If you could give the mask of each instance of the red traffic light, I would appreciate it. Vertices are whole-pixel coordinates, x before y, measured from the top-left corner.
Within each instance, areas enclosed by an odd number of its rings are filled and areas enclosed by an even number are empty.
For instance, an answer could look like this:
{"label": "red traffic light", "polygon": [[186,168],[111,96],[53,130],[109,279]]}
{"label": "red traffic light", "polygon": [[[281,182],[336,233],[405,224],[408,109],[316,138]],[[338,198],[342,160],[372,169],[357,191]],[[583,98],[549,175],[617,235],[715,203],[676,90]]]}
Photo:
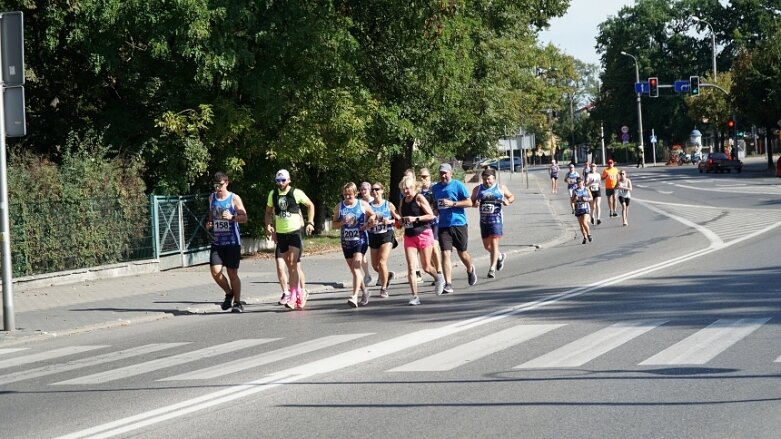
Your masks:
{"label": "red traffic light", "polygon": [[657,97],[659,96],[658,85],[658,77],[650,77],[648,78],[649,90],[649,96],[652,97]]}
{"label": "red traffic light", "polygon": [[735,121],[733,119],[729,119],[727,122],[727,127],[731,129],[734,128],[735,124]]}
{"label": "red traffic light", "polygon": [[658,86],[658,82],[657,78],[650,78],[649,81],[650,86],[652,87],[656,87]]}

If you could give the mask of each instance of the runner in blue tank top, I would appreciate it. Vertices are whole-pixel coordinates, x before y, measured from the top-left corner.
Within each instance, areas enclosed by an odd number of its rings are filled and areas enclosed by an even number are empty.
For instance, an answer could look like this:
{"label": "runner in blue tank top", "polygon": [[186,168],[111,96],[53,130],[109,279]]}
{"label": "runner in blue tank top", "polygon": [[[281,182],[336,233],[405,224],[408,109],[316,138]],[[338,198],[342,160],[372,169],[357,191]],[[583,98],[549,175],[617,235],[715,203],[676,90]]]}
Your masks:
{"label": "runner in blue tank top", "polygon": [[592,201],[592,195],[590,190],[584,185],[584,181],[582,177],[577,177],[576,182],[576,186],[571,197],[571,203],[575,206],[574,211],[578,221],[583,238],[582,244],[593,241],[588,222],[590,217],[590,201]]}
{"label": "runner in blue tank top", "polygon": [[332,221],[334,228],[341,228],[341,243],[344,256],[352,275],[353,287],[351,296],[348,300],[348,305],[354,308],[358,308],[358,290],[363,291],[360,303],[364,305],[368,304],[369,294],[368,287],[364,284],[361,266],[361,261],[368,248],[366,231],[376,225],[376,216],[367,202],[357,199],[358,188],[352,181],[343,186],[343,194],[344,200],[335,206]]}
{"label": "runner in blue tank top", "polygon": [[[239,223],[246,223],[247,215],[241,197],[227,190],[229,182],[227,175],[222,172],[216,172],[213,177],[213,185],[214,191],[209,197],[209,207],[207,227],[213,231],[213,240],[210,255],[210,271],[213,278],[226,294],[221,307],[225,310],[232,307],[233,312],[240,313],[244,310],[241,298],[241,283],[238,273],[241,255],[241,244],[239,228]],[[223,272],[223,266],[227,271],[227,279]]]}
{"label": "runner in blue tank top", "polygon": [[488,278],[495,278],[496,272],[502,270],[507,255],[499,251],[499,241],[503,234],[503,207],[514,202],[515,198],[506,186],[497,184],[496,179],[496,171],[492,169],[484,169],[481,175],[482,184],[474,188],[471,197],[474,206],[480,208],[480,222],[481,236],[484,248],[489,252],[491,264],[488,273]]}
{"label": "runner in blue tank top", "polygon": [[379,276],[378,283],[381,287],[380,292],[380,298],[388,298],[388,285],[395,275],[393,272],[388,270],[387,263],[390,252],[395,243],[397,244],[393,228],[394,220],[401,220],[401,216],[396,211],[395,206],[391,203],[384,199],[384,187],[380,182],[376,182],[369,187],[372,194],[372,200],[369,204],[377,217],[376,224],[374,227],[368,230],[370,253],[372,266]]}

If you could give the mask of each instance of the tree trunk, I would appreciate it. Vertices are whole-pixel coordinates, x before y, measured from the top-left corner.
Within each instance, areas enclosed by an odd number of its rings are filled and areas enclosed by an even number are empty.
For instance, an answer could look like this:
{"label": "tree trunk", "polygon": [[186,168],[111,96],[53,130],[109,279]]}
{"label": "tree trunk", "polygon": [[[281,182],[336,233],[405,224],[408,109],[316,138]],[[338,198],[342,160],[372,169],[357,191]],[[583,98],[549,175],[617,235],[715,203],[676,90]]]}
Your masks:
{"label": "tree trunk", "polygon": [[401,192],[398,185],[402,178],[405,171],[413,167],[412,160],[412,156],[414,143],[414,139],[406,139],[403,152],[400,154],[396,154],[391,157],[390,188],[389,197],[388,199],[395,204],[398,211],[400,208]]}

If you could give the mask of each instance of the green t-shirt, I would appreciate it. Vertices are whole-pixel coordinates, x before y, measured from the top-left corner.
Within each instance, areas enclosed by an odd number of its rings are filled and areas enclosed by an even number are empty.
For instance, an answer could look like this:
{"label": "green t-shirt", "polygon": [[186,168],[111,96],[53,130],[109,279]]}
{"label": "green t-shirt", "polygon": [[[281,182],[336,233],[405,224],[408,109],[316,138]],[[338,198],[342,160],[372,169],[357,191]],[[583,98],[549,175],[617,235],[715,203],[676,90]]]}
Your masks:
{"label": "green t-shirt", "polygon": [[[279,191],[279,214],[275,213],[275,228],[277,233],[292,233],[303,227],[304,223],[303,217],[300,212],[291,212],[288,208],[288,197],[286,197],[291,188],[289,187],[283,191]],[[311,205],[311,201],[302,190],[294,188],[292,195],[297,205]],[[274,209],[274,189],[268,194],[267,207]]]}

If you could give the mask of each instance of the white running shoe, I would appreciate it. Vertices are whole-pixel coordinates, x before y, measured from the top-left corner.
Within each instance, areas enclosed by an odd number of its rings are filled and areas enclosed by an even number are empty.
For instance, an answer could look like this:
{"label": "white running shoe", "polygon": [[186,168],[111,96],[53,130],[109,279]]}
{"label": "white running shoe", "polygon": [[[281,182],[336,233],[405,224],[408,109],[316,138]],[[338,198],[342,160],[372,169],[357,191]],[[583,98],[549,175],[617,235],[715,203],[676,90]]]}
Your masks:
{"label": "white running shoe", "polygon": [[437,278],[435,282],[435,291],[436,295],[442,295],[444,290],[445,284],[445,280],[443,275],[441,274],[437,274]]}
{"label": "white running shoe", "polygon": [[418,296],[414,296],[408,303],[410,306],[414,306],[422,304]]}

